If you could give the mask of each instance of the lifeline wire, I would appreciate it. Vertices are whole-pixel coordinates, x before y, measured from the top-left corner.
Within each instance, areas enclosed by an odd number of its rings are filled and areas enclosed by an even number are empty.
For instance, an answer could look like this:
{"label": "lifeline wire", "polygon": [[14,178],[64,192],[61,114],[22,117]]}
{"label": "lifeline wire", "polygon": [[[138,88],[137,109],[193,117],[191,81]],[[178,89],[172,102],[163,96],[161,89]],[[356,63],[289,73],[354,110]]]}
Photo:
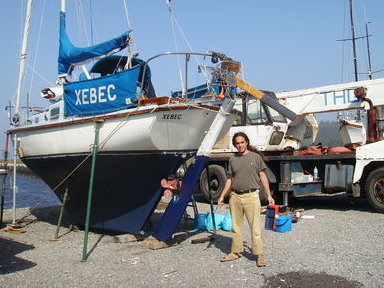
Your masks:
{"label": "lifeline wire", "polygon": [[[171,1],[167,0],[166,1],[171,19],[172,28],[174,39],[176,51],[177,51],[176,36],[175,27],[177,27],[184,40],[187,45],[190,52],[194,51],[190,43],[178,22],[174,14],[170,4]],[[202,71],[207,82],[209,81],[207,72],[203,69]],[[201,63],[198,58],[197,55],[192,55],[195,59],[199,66],[201,66]],[[180,62],[179,64],[179,71],[181,74]],[[184,85],[182,79],[182,75],[181,77],[181,81],[182,85]],[[179,63],[179,57],[177,57],[178,61]]]}

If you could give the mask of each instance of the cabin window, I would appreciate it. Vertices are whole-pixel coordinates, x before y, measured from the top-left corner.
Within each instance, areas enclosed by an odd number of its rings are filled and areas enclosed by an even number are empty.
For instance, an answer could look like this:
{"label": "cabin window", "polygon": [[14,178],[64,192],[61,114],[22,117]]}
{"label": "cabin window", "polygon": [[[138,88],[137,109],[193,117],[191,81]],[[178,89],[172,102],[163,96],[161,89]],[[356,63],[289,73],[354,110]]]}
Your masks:
{"label": "cabin window", "polygon": [[287,123],[287,122],[286,118],[275,110],[269,107],[269,111],[272,119],[273,119],[273,122],[278,122]]}
{"label": "cabin window", "polygon": [[57,108],[52,108],[50,111],[50,119],[53,120],[51,119],[55,119],[59,118],[60,108],[61,107],[55,107]]}
{"label": "cabin window", "polygon": [[249,124],[258,124],[265,123],[268,121],[268,117],[264,108],[261,104],[261,102],[255,99],[256,100],[249,100],[247,110],[247,123],[250,122]]}
{"label": "cabin window", "polygon": [[39,123],[39,117],[35,117],[34,120],[35,125],[36,124]]}
{"label": "cabin window", "polygon": [[237,126],[242,125],[244,125],[245,124],[242,124],[243,110],[243,100],[241,99],[237,99],[235,103],[233,108],[235,111],[235,113],[236,117],[233,125]]}

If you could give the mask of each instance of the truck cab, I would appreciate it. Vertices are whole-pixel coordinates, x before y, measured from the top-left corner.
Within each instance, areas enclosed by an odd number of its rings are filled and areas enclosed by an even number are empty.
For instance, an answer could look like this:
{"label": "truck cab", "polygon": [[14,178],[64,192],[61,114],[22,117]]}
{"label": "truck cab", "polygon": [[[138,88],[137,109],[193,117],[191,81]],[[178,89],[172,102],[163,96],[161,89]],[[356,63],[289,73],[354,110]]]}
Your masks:
{"label": "truck cab", "polygon": [[236,151],[231,142],[232,137],[236,132],[241,131],[245,132],[251,140],[253,146],[262,151],[266,150],[277,151],[284,148],[284,143],[283,139],[287,132],[288,128],[288,122],[286,118],[273,109],[269,107],[257,99],[245,93],[241,93],[238,97],[234,106],[236,117],[234,124],[229,131],[214,147],[212,151],[212,156],[219,154],[231,152],[236,152]]}
{"label": "truck cab", "polygon": [[[259,100],[246,93],[240,93],[237,98],[234,106],[234,110],[236,115],[233,125],[225,136],[216,143],[211,151],[209,165],[201,174],[199,186],[200,190],[207,199],[209,199],[209,193],[212,192],[213,200],[218,198],[225,184],[226,176],[227,161],[237,150],[232,144],[232,138],[234,134],[240,131],[245,132],[248,136],[253,146],[260,151],[279,151],[287,149],[287,143],[290,143],[290,137],[286,137],[289,130],[289,120],[275,110],[263,103]],[[211,191],[210,191],[209,191],[207,178],[209,173]]]}

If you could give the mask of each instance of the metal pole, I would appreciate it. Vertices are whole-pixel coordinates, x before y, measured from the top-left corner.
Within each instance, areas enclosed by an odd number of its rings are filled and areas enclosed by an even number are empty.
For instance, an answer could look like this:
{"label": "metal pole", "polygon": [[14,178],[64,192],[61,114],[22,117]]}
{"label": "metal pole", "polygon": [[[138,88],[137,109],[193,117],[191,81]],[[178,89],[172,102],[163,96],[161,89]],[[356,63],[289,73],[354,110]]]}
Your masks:
{"label": "metal pole", "polygon": [[6,183],[7,166],[8,162],[8,154],[9,134],[7,134],[5,147],[4,154],[4,171],[2,171],[3,169],[0,170],[0,174],[4,176],[2,183],[2,187],[0,201],[1,201],[0,206],[0,228],[4,227],[3,226],[3,217],[4,203],[4,199]]}
{"label": "metal pole", "polygon": [[5,188],[6,182],[7,170],[5,169],[0,169],[0,177],[2,177],[2,188],[0,194],[1,192],[0,203],[0,228],[4,227],[3,226],[3,220],[4,200]]}
{"label": "metal pole", "polygon": [[17,141],[17,134],[14,134],[13,159],[13,183],[12,187],[13,193],[13,202],[12,206],[13,212],[13,216],[12,225],[16,225],[16,202],[17,184]]}
{"label": "metal pole", "polygon": [[210,208],[211,212],[212,220],[214,231],[216,231],[216,224],[214,214],[214,207],[212,192],[211,188],[209,168],[209,164],[207,164],[206,169],[207,176],[208,188],[209,195],[210,201]]}
{"label": "metal pole", "polygon": [[368,62],[368,75],[369,79],[372,79],[372,69],[371,65],[370,48],[369,41],[368,24],[371,22],[367,22],[369,23],[366,23],[366,40],[367,46]]}
{"label": "metal pole", "polygon": [[350,15],[351,27],[352,35],[353,53],[354,64],[355,78],[356,83],[358,80],[357,64],[356,47],[355,39],[356,41],[354,28],[353,13],[353,7],[352,0],[349,0],[350,8]]}
{"label": "metal pole", "polygon": [[69,187],[66,187],[65,192],[63,198],[63,202],[61,206],[60,212],[58,220],[58,222],[55,234],[54,239],[58,239],[59,230],[61,225],[62,217],[64,212],[64,208],[67,200],[68,192]]}
{"label": "metal pole", "polygon": [[92,200],[93,192],[94,176],[96,164],[96,158],[98,150],[99,138],[99,133],[100,127],[103,121],[96,121],[95,124],[95,132],[93,149],[92,154],[92,164],[91,168],[90,181],[88,194],[88,198],[86,216],[85,227],[84,236],[84,240],[82,258],[83,261],[87,260],[87,248],[88,240],[89,228],[90,216]]}
{"label": "metal pole", "polygon": [[186,54],[185,57],[185,81],[184,85],[185,85],[182,97],[183,97],[187,98],[188,88],[188,63],[190,59],[190,54]]}

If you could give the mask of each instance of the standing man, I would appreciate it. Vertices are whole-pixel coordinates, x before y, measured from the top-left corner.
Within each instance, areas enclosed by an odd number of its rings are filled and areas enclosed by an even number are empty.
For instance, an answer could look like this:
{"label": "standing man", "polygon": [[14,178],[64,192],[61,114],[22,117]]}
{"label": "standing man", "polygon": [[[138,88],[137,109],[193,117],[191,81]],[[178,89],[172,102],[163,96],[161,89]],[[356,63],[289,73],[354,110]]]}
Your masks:
{"label": "standing man", "polygon": [[230,198],[229,203],[232,219],[233,235],[231,248],[231,252],[219,261],[224,262],[236,260],[240,258],[239,254],[244,251],[242,230],[244,214],[245,215],[251,230],[252,252],[256,257],[256,266],[263,267],[267,265],[265,258],[261,236],[260,213],[261,206],[259,196],[260,189],[263,188],[270,205],[274,205],[274,200],[271,195],[269,187],[269,182],[265,171],[267,167],[261,157],[250,145],[248,136],[242,132],[237,132],[232,139],[232,143],[239,152],[230,158],[226,183],[218,201],[219,206],[223,206],[225,197],[230,191]]}

